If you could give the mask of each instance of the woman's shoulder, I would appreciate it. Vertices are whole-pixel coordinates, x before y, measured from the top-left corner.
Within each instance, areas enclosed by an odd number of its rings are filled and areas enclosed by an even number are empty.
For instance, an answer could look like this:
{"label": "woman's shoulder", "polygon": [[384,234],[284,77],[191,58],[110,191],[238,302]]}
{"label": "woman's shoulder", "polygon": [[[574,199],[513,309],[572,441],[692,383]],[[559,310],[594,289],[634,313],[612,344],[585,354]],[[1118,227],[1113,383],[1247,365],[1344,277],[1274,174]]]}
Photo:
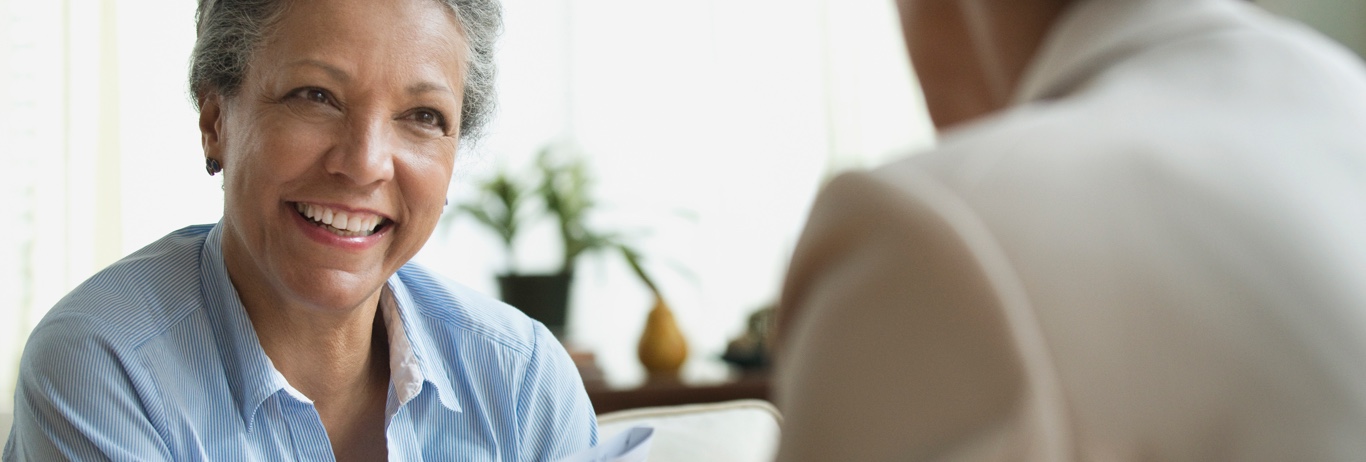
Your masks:
{"label": "woman's shoulder", "polygon": [[538,340],[548,332],[540,323],[530,318],[516,308],[502,301],[452,280],[416,263],[410,262],[398,271],[399,290],[407,294],[399,297],[402,306],[405,296],[413,306],[407,312],[418,314],[424,328],[431,330],[430,334],[496,343],[527,356],[532,354]]}
{"label": "woman's shoulder", "polygon": [[203,303],[200,287],[200,258],[202,246],[212,225],[198,225],[184,228],[171,233],[101,270],[79,285],[54,305],[34,331],[34,336],[41,336],[50,325],[75,322],[95,330],[103,337],[117,337],[132,343],[150,338]]}

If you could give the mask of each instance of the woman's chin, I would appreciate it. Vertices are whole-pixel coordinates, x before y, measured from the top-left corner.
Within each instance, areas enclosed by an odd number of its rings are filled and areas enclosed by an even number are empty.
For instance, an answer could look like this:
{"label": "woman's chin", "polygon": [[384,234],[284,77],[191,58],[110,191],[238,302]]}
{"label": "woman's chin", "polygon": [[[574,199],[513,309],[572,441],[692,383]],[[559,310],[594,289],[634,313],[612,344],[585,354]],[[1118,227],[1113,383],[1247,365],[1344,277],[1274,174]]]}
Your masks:
{"label": "woman's chin", "polygon": [[309,307],[319,312],[326,312],[340,314],[367,307],[373,308],[377,305],[380,293],[387,279],[381,275],[359,275],[345,271],[329,270],[313,276],[290,282],[294,299],[299,301],[298,305]]}

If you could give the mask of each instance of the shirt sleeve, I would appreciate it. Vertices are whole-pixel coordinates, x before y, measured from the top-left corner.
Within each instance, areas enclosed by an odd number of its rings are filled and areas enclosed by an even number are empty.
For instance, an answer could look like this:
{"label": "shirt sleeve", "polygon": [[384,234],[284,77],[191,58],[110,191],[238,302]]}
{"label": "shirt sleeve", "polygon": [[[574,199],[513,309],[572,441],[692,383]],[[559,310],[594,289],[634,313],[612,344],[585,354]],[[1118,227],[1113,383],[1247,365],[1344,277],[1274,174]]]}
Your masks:
{"label": "shirt sleeve", "polygon": [[28,461],[97,460],[128,461],[171,460],[169,450],[153,424],[134,385],[136,380],[130,372],[130,362],[139,360],[125,356],[98,322],[80,315],[68,313],[49,318],[32,333],[22,358],[16,391],[13,428],[3,456],[4,462]]}
{"label": "shirt sleeve", "polygon": [[558,340],[541,323],[535,323],[536,341],[517,399],[517,408],[519,440],[519,461],[554,461],[597,444],[597,425],[596,416],[576,367]]}

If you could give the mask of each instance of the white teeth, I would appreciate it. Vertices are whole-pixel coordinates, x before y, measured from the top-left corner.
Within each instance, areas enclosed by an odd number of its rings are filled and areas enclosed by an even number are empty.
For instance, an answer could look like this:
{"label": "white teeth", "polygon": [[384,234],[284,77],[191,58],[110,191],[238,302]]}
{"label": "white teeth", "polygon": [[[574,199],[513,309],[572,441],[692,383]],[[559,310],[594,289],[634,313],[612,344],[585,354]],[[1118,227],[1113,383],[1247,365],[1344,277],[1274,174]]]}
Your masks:
{"label": "white teeth", "polygon": [[[345,229],[352,232],[359,232],[362,230],[363,222],[367,220],[357,217],[352,217],[348,223],[348,225]],[[369,228],[364,228],[367,230]]]}
{"label": "white teeth", "polygon": [[334,212],[333,220],[330,224],[334,227],[338,229],[347,229],[347,225],[349,224],[349,215],[344,212]]}
{"label": "white teeth", "polygon": [[350,214],[346,212],[338,211],[322,206],[312,204],[296,203],[296,208],[299,212],[310,220],[327,226],[333,233],[347,237],[366,236],[374,233],[376,227],[383,222],[383,218],[375,215],[363,214]]}

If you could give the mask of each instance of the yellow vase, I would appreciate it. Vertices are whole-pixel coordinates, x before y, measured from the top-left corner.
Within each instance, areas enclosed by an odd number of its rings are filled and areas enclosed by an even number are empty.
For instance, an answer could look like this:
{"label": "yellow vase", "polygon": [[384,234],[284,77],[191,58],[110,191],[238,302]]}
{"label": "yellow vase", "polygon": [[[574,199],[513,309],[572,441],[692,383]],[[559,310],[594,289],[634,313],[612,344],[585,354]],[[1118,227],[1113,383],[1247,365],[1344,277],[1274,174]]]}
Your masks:
{"label": "yellow vase", "polygon": [[654,308],[649,312],[638,346],[638,357],[651,377],[676,377],[687,356],[687,345],[683,335],[676,322],[672,312],[662,298],[656,296]]}

